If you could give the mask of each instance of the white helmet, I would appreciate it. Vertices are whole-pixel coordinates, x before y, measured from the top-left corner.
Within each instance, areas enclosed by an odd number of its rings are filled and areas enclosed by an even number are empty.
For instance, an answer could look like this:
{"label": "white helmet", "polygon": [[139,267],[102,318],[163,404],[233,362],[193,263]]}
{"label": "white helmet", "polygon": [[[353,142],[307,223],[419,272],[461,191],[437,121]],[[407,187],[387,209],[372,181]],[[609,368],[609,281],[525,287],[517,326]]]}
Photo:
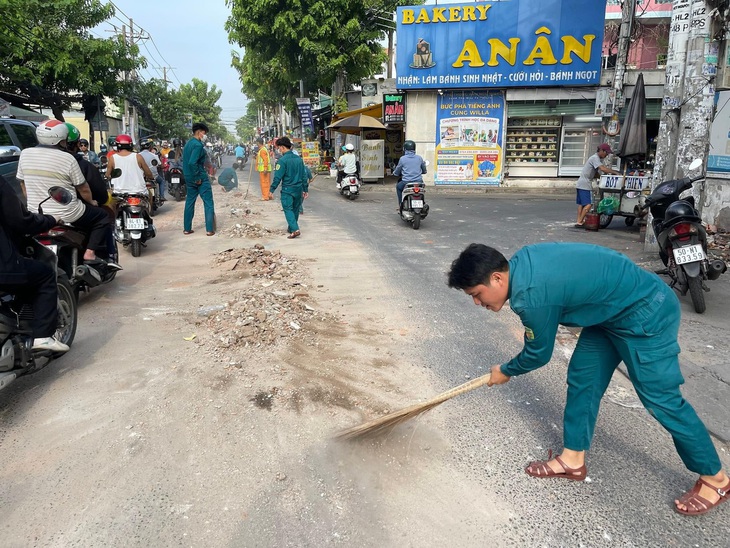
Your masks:
{"label": "white helmet", "polygon": [[349,151],[354,151],[355,148],[353,144],[349,143],[345,145],[346,150]]}
{"label": "white helmet", "polygon": [[205,146],[209,147],[213,147],[213,143],[211,142],[207,142]]}
{"label": "white helmet", "polygon": [[65,123],[55,119],[51,119],[44,122],[36,128],[36,134],[40,144],[54,146],[62,141],[67,139],[69,134],[69,128]]}

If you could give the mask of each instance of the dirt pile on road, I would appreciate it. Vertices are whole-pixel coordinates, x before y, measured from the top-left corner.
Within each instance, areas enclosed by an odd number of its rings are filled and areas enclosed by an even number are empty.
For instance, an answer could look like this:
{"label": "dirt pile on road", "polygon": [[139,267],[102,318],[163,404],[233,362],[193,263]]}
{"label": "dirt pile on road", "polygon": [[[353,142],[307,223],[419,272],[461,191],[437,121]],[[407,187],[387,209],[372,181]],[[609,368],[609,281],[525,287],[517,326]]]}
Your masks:
{"label": "dirt pile on road", "polygon": [[715,259],[715,258],[722,259],[728,263],[730,260],[730,233],[726,232],[718,232],[708,237],[708,251],[710,258]]}
{"label": "dirt pile on road", "polygon": [[242,237],[254,239],[287,234],[284,230],[278,229],[270,229],[258,223],[243,222],[241,223],[237,223],[224,230],[223,234],[231,238],[238,237]]}
{"label": "dirt pile on road", "polygon": [[308,303],[310,298],[307,273],[298,261],[284,255],[279,251],[268,251],[260,243],[250,248],[225,250],[214,257],[213,265],[224,270],[246,273],[251,280],[247,287],[235,290],[224,303],[200,308],[197,313],[199,323],[203,323],[211,330],[214,348],[256,347],[273,345],[281,339],[299,336],[304,326],[314,318],[325,319],[328,315],[318,311]]}

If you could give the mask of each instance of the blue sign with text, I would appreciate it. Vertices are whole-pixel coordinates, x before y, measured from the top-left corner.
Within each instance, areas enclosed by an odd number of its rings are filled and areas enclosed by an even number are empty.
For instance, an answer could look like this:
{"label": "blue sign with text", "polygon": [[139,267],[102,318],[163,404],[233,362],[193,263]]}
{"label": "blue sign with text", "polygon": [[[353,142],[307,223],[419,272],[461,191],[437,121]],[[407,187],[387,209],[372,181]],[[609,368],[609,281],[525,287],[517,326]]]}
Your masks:
{"label": "blue sign with text", "polygon": [[535,0],[510,0],[495,2],[399,7],[397,11],[397,46],[398,72],[396,83],[397,89],[517,87],[594,85],[599,83],[606,3],[598,0],[541,0],[537,7]]}

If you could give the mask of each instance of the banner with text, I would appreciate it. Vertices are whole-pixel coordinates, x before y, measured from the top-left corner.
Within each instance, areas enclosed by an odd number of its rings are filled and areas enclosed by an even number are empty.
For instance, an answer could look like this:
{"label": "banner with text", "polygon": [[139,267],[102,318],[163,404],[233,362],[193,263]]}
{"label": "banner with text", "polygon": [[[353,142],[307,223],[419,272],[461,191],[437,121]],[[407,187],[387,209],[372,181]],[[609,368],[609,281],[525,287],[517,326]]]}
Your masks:
{"label": "banner with text", "polygon": [[360,150],[361,176],[364,181],[369,180],[377,180],[384,177],[384,140],[364,140],[361,141]]}
{"label": "banner with text", "polygon": [[300,119],[302,124],[302,128],[303,132],[306,130],[313,132],[314,131],[314,127],[312,115],[312,109],[311,102],[309,98],[297,98],[296,100],[298,109],[300,114]]}
{"label": "banner with text", "polygon": [[383,124],[400,124],[405,123],[405,109],[406,93],[388,93],[383,95]]}
{"label": "banner with text", "polygon": [[396,84],[398,89],[512,87],[593,85],[599,83],[606,3],[593,0],[541,0],[537,9],[534,0],[513,0],[508,2],[413,6],[397,8],[397,57],[399,61]]}
{"label": "banner with text", "polygon": [[474,184],[497,185],[501,182],[504,159],[502,145],[505,111],[504,96],[502,92],[493,92],[453,91],[439,95],[437,103],[437,119],[435,184]]}

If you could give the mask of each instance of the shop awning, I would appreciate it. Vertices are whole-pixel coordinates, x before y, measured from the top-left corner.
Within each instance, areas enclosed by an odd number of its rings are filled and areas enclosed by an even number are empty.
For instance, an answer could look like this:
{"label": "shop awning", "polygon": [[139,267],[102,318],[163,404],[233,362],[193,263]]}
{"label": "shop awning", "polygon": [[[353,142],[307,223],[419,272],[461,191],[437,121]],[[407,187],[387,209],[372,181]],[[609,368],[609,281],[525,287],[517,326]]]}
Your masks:
{"label": "shop awning", "polygon": [[[595,109],[595,101],[576,101],[556,104],[550,101],[540,102],[531,102],[522,103],[514,102],[509,102],[507,107],[508,117],[563,116],[590,116],[594,115]],[[648,99],[646,102],[646,112],[647,120],[659,120],[661,111],[661,100],[654,100]],[[622,120],[626,117],[628,102],[619,115]]]}
{"label": "shop awning", "polygon": [[354,110],[338,113],[332,115],[332,121],[334,122],[354,115],[361,114],[373,117],[373,118],[380,119],[382,116],[382,103],[371,106]]}

